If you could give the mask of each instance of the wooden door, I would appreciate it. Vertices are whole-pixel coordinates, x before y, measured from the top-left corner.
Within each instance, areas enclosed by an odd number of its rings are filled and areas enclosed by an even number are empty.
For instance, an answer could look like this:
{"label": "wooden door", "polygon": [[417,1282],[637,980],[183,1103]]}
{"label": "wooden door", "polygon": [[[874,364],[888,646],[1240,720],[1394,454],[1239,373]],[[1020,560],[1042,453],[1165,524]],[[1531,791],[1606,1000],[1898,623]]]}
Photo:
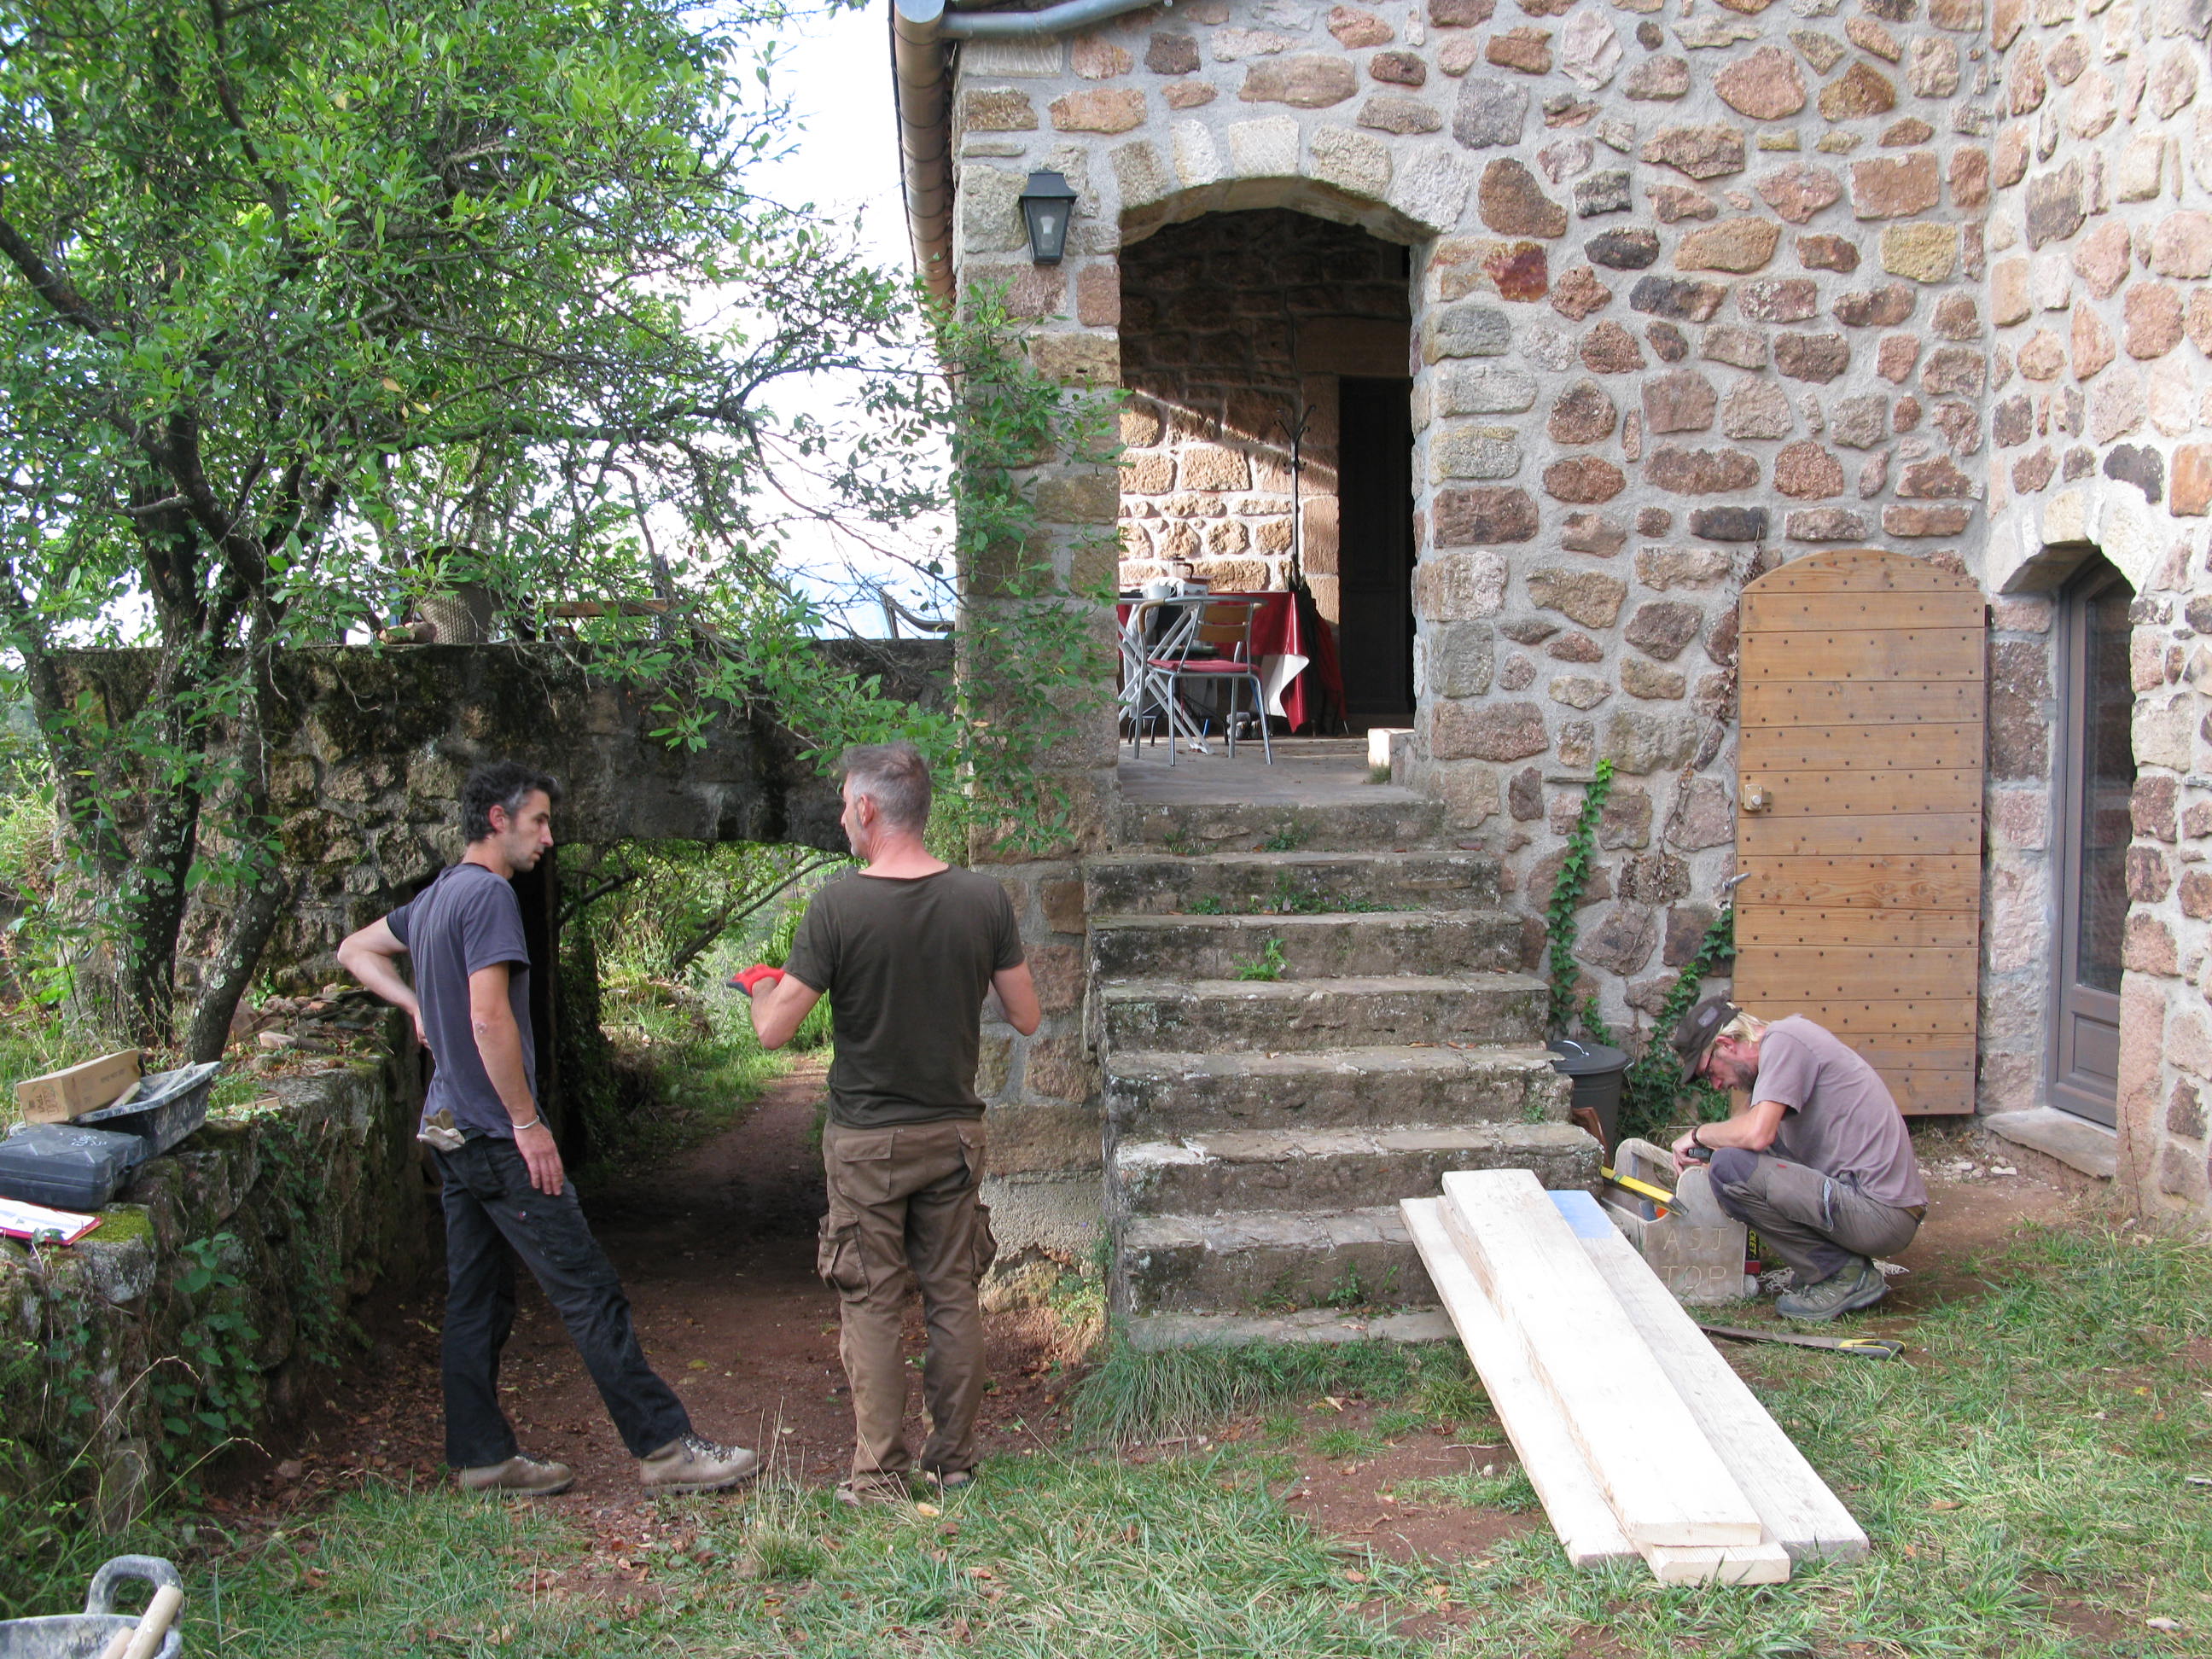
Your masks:
{"label": "wooden door", "polygon": [[1984,601],[1973,582],[1918,559],[1866,549],[1816,555],[1782,566],[1747,586],[1741,605],[1738,865],[1749,877],[1736,891],[1735,1000],[1762,1018],[1802,1013],[1838,1034],[1877,1068],[1905,1114],[1966,1113],[1974,1109],[1985,697]]}

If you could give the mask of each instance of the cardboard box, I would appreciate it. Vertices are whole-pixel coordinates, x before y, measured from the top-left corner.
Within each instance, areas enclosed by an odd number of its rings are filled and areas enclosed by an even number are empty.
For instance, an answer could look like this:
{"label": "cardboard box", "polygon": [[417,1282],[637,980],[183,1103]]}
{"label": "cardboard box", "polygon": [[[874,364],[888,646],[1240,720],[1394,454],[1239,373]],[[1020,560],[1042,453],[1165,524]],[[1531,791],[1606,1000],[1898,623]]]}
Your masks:
{"label": "cardboard box", "polygon": [[140,1051],[130,1050],[108,1054],[66,1069],[20,1082],[16,1086],[16,1102],[23,1118],[29,1122],[61,1122],[117,1103],[139,1083],[142,1075]]}

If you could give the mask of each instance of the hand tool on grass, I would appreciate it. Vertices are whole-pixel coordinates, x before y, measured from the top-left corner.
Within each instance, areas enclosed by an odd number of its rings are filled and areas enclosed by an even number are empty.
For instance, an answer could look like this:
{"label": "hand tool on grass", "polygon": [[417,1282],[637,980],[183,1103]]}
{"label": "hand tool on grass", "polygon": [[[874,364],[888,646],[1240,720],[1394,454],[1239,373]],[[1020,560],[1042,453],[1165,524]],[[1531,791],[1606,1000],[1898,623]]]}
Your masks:
{"label": "hand tool on grass", "polygon": [[1873,1358],[1893,1358],[1901,1356],[1905,1345],[1898,1340],[1877,1337],[1822,1337],[1709,1324],[1699,1322],[1699,1328],[1709,1334],[1741,1340],[1777,1343],[1847,1353]]}
{"label": "hand tool on grass", "polygon": [[164,1585],[157,1589],[135,1627],[117,1632],[103,1651],[100,1659],[149,1659],[160,1646],[183,1600],[182,1591],[173,1585]]}

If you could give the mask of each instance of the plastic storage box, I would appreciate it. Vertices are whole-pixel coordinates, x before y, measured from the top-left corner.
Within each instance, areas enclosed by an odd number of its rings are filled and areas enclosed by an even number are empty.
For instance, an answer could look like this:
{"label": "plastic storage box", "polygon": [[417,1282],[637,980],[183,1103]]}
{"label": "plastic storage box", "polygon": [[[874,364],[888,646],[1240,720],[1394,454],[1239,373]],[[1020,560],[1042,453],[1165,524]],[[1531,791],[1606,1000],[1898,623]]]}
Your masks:
{"label": "plastic storage box", "polygon": [[204,1124],[214,1081],[222,1067],[217,1060],[146,1075],[130,1096],[112,1105],[82,1115],[74,1121],[76,1124],[136,1135],[149,1143],[146,1156],[157,1156],[169,1151]]}
{"label": "plastic storage box", "polygon": [[1687,1304],[1716,1304],[1756,1295],[1758,1283],[1745,1273],[1747,1234],[1746,1225],[1724,1213],[1711,1194],[1709,1170],[1698,1164],[1675,1174],[1669,1152],[1651,1142],[1630,1137],[1613,1150],[1614,1172],[1673,1192],[1675,1202],[1663,1207],[1626,1188],[1608,1183],[1600,1195],[1608,1215],[1680,1302]]}
{"label": "plastic storage box", "polygon": [[0,1140],[0,1195],[77,1212],[94,1211],[107,1204],[130,1172],[149,1155],[149,1142],[137,1135],[75,1124],[44,1123],[21,1126]]}

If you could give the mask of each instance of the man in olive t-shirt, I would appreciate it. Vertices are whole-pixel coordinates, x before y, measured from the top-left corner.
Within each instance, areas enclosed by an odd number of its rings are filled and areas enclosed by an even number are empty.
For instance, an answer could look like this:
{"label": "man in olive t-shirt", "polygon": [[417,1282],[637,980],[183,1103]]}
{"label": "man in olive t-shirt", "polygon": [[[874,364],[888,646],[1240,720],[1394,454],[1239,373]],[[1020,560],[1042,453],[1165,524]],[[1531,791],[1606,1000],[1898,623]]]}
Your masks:
{"label": "man in olive t-shirt", "polygon": [[841,1297],[841,1352],[853,1394],[857,1441],[851,1475],[838,1489],[846,1502],[902,1497],[913,1462],[902,1430],[908,1389],[900,1349],[907,1270],[916,1277],[930,1337],[922,1382],[931,1425],[919,1467],[945,1487],[964,1485],[977,1458],[971,1431],[986,1377],[977,1286],[994,1250],[979,1191],[985,1167],[984,1104],[974,1088],[985,998],[995,994],[1007,1021],[1026,1036],[1042,1019],[1011,904],[998,881],[945,865],[923,846],[932,787],[927,764],[911,744],[859,747],[846,754],[843,827],[866,870],[831,884],[813,898],[782,972],[759,967],[742,976],[763,1046],[780,1048],[823,994],[830,996],[835,1048],[823,1151],[830,1209],[821,1223],[818,1272]]}
{"label": "man in olive t-shirt", "polygon": [[1747,1091],[1748,1103],[1723,1123],[1696,1125],[1673,1146],[1678,1168],[1708,1153],[1713,1193],[1723,1209],[1755,1229],[1773,1255],[1796,1270],[1796,1285],[1777,1300],[1777,1311],[1790,1318],[1825,1321],[1881,1300],[1887,1283],[1874,1258],[1899,1251],[1911,1240],[1926,1212],[1927,1197],[1904,1120],[1878,1073],[1833,1034],[1801,1015],[1769,1023],[1745,1013],[1724,999],[1712,997],[1686,1015],[1671,1039],[1684,1064],[1683,1082],[1700,1078],[1722,1089]]}

